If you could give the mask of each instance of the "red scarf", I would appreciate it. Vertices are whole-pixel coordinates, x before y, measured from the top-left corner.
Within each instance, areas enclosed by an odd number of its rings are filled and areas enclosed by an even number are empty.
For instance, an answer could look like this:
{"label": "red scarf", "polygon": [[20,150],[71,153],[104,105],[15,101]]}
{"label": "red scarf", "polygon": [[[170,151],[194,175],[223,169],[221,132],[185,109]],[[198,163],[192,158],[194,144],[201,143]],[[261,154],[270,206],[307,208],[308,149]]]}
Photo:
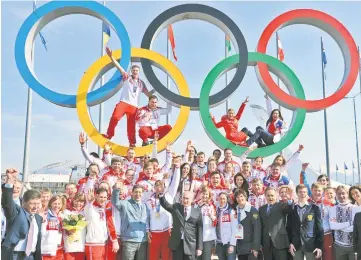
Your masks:
{"label": "red scarf", "polygon": [[281,175],[280,175],[277,177],[273,177],[272,173],[270,176],[270,180],[273,181],[279,181],[281,177]]}

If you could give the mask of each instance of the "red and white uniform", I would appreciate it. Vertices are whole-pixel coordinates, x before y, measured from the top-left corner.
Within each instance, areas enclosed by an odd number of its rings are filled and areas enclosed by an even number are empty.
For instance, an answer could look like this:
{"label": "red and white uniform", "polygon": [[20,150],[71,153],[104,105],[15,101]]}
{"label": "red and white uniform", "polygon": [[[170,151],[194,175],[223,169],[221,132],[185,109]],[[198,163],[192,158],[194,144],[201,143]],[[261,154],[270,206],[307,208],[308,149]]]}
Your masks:
{"label": "red and white uniform", "polygon": [[[86,227],[80,231],[79,232],[78,230],[76,235],[77,239],[76,241],[69,241],[66,232],[63,233],[64,239],[64,243],[65,255],[73,256],[80,255],[84,258],[85,258],[85,245]],[[64,218],[71,215],[80,215],[85,216],[84,210],[77,211],[73,208],[71,208],[64,211]]]}
{"label": "red and white uniform", "polygon": [[127,200],[131,198],[133,186],[134,186],[133,182],[128,182],[126,179],[125,181],[124,179],[123,184],[125,186],[127,193],[127,197],[126,195],[125,200]]}
{"label": "red and white uniform", "polygon": [[228,205],[222,208],[218,207],[217,210],[217,228],[218,226],[217,241],[218,243],[222,243],[224,245],[228,244],[231,240],[232,231],[231,218],[231,217],[235,215],[234,211],[228,203],[226,204]]}
{"label": "red and white uniform", "polygon": [[172,107],[169,103],[166,108],[162,108],[158,107],[154,109],[151,109],[147,106],[138,109],[136,116],[136,121],[139,126],[139,136],[144,142],[148,142],[148,138],[154,138],[155,131],[158,131],[159,139],[161,139],[171,131],[172,127],[169,125],[159,125],[159,119],[161,115],[165,115],[171,113]]}
{"label": "red and white uniform", "polygon": [[126,73],[122,80],[123,85],[121,91],[120,102],[116,106],[111,117],[108,128],[107,133],[108,137],[111,138],[114,136],[115,127],[116,127],[120,119],[125,115],[127,115],[127,131],[128,139],[130,144],[134,145],[136,144],[135,129],[135,118],[137,109],[139,102],[140,96],[142,92],[149,93],[143,81],[139,79],[134,79]]}
{"label": "red and white uniform", "polygon": [[226,164],[230,162],[233,164],[234,173],[237,173],[241,171],[241,168],[239,163],[233,160],[227,162],[224,160],[218,164],[217,169],[221,172],[223,173],[225,168]]}
{"label": "red and white uniform", "polygon": [[214,204],[212,203],[208,204],[204,204],[201,201],[200,205],[198,205],[201,210],[202,214],[203,232],[203,242],[211,241],[217,239],[216,232],[217,217],[216,212],[216,208]]}
{"label": "red and white uniform", "polygon": [[201,179],[202,179],[203,175],[207,173],[207,166],[205,163],[203,166],[198,164],[199,163],[195,163],[191,166],[196,165],[198,169],[198,178]]}
{"label": "red and white uniform", "polygon": [[[223,179],[224,177],[225,184],[229,183],[230,187],[230,189],[231,189],[235,188],[234,179],[234,174],[230,173],[228,173],[224,172],[223,175]],[[228,185],[224,185],[226,186]]]}
{"label": "red and white uniform", "polygon": [[41,252],[42,256],[55,257],[55,255],[57,259],[58,256],[63,254],[63,240],[62,221],[61,216],[58,216],[49,209],[43,221],[42,228],[41,248]]}
{"label": "red and white uniform", "polygon": [[264,192],[265,191],[261,192],[263,193],[257,194],[251,191],[249,194],[248,202],[254,207],[258,210],[259,208],[267,203],[266,198]]}
{"label": "red and white uniform", "polygon": [[257,178],[261,180],[263,180],[267,175],[266,176],[266,171],[262,168],[264,167],[259,167],[253,166],[251,170],[251,178],[253,179]]}
{"label": "red and white uniform", "polygon": [[142,167],[138,159],[134,159],[133,161],[129,161],[125,156],[125,164],[124,169],[125,171],[129,169],[130,169],[134,170],[135,176],[134,180],[135,182],[138,178],[139,174],[142,170]]}
{"label": "red and white uniform", "polygon": [[132,79],[134,78],[126,73],[126,77],[124,77],[122,81],[123,85],[121,89],[120,102],[123,102],[128,104],[134,107],[138,107],[139,102],[141,93],[145,93],[148,92],[147,88],[144,82],[138,78],[139,79]]}
{"label": "red and white uniform", "polygon": [[212,191],[213,195],[213,200],[215,204],[215,206],[219,207],[218,198],[220,193],[223,192],[227,194],[229,194],[230,193],[228,188],[222,185],[220,185],[216,186],[216,187],[211,184],[210,183],[209,187]]}
{"label": "red and white uniform", "polygon": [[104,150],[102,159],[94,157],[95,156],[90,155],[86,147],[85,146],[81,146],[81,150],[84,157],[89,163],[94,163],[98,165],[100,172],[99,170],[99,175],[101,176],[106,172],[109,170],[110,163],[112,155],[110,151],[108,151]]}
{"label": "red and white uniform", "polygon": [[101,179],[101,181],[105,181],[109,183],[110,187],[113,187],[116,183],[116,182],[120,180],[124,180],[125,178],[125,174],[124,172],[118,173],[120,174],[115,173],[113,169],[112,168],[106,173],[105,173]]}
{"label": "red and white uniform", "polygon": [[169,172],[171,170],[172,162],[172,156],[171,152],[167,151],[166,154],[166,160],[164,165],[156,170],[153,175],[153,178],[157,180],[162,180],[164,174]]}
{"label": "red and white uniform", "polygon": [[85,243],[86,247],[86,259],[106,259],[106,245],[108,238],[112,241],[117,241],[117,237],[114,222],[112,215],[112,207],[110,202],[107,203],[105,207],[100,206],[96,201],[93,203],[87,203],[84,210],[85,218],[88,222],[86,234],[86,239]]}
{"label": "red and white uniform", "polygon": [[226,115],[222,116],[221,121],[217,123],[213,116],[212,119],[213,122],[217,128],[221,128],[223,127],[226,133],[226,138],[232,142],[239,145],[243,146],[247,146],[247,145],[246,141],[248,136],[244,133],[242,131],[238,131],[238,122],[240,119],[244,110],[246,104],[242,103],[236,115],[233,119],[231,119]]}
{"label": "red and white uniform", "polygon": [[[266,125],[267,131],[273,135],[274,135],[274,140],[273,140],[275,143],[279,141],[282,135],[283,135],[288,131],[288,127],[286,123],[279,118],[277,119],[272,121]],[[271,115],[272,111],[272,105],[270,99],[266,99],[266,105],[268,114]]]}
{"label": "red and white uniform", "polygon": [[137,185],[141,185],[143,188],[144,189],[143,194],[142,201],[144,202],[148,200],[153,193],[154,191],[154,185],[156,180],[152,179],[154,178],[151,179],[144,174],[145,175],[140,174],[140,177],[136,183]]}
{"label": "red and white uniform", "polygon": [[77,188],[78,193],[85,193],[85,195],[88,191],[88,190],[92,188],[95,189],[97,188],[101,180],[100,178],[92,178],[89,176],[82,178],[78,181]]}

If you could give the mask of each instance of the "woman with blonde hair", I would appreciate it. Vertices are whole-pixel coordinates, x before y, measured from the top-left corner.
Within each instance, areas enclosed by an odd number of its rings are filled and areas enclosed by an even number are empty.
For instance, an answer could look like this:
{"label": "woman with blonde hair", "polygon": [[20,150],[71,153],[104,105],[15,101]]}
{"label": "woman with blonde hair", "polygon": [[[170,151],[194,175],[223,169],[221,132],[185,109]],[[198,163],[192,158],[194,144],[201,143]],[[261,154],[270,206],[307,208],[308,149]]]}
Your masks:
{"label": "woman with blonde hair", "polygon": [[202,186],[201,191],[201,200],[197,204],[200,209],[202,213],[203,231],[203,245],[202,256],[197,259],[207,260],[211,260],[211,253],[215,248],[215,242],[217,238],[216,233],[216,227],[217,221],[216,208],[213,202],[212,197],[213,199],[212,190],[206,186]]}
{"label": "woman with blonde hair", "polygon": [[43,221],[42,229],[41,250],[42,256],[42,260],[63,260],[63,241],[62,220],[63,212],[65,208],[66,204],[66,200],[64,196],[58,195],[54,195],[49,201],[47,213]]}
{"label": "woman with blonde hair", "polygon": [[[64,260],[85,260],[85,244],[86,228],[84,228],[80,231],[72,232],[64,231],[63,235],[64,237]],[[80,216],[78,215],[85,216],[84,211],[84,207],[86,202],[85,193],[76,193],[73,200],[70,208],[64,210],[64,218],[72,215],[75,216]],[[76,238],[74,242],[74,237]]]}

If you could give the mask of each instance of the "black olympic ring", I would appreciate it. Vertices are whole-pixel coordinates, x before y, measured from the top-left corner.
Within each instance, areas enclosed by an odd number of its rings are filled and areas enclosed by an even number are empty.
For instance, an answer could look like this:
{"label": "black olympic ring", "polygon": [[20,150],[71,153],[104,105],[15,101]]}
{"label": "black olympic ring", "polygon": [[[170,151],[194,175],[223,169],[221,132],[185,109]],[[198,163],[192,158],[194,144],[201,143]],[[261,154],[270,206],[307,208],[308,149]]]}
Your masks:
{"label": "black olympic ring", "polygon": [[[189,19],[194,19],[203,20],[212,23],[225,32],[229,36],[239,55],[239,63],[235,66],[236,72],[233,78],[224,89],[209,97],[210,101],[209,103],[211,107],[213,107],[223,102],[229,97],[231,96],[241,83],[246,73],[248,60],[248,48],[244,37],[238,26],[224,13],[212,7],[199,4],[185,4],[170,8],[159,15],[150,23],[144,34],[141,44],[141,48],[146,49],[151,49],[153,42],[159,33],[170,24],[172,24],[178,21]],[[190,107],[193,110],[199,110],[199,98],[193,98],[181,96],[171,91],[161,83],[155,74],[149,60],[141,59],[141,63],[143,68],[144,73],[149,82],[158,93],[174,106],[179,107],[182,105]]]}

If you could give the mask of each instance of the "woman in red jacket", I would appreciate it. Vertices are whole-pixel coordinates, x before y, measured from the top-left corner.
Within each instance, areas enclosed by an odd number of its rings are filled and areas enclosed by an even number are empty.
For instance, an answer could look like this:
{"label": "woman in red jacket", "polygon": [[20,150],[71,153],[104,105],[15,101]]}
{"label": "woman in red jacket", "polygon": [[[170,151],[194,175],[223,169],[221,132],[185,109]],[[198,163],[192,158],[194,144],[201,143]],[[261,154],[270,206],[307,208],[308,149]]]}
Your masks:
{"label": "woman in red jacket", "polygon": [[[227,139],[235,144],[242,146],[249,146],[255,142],[258,139],[259,135],[253,135],[249,133],[249,137],[247,134],[242,131],[238,131],[238,123],[243,113],[244,109],[246,105],[249,101],[247,97],[240,107],[236,115],[234,109],[230,109],[227,111],[227,115],[222,116],[221,121],[217,123],[212,115],[212,120],[215,125],[218,129],[223,127],[226,133],[226,137]],[[247,141],[248,136],[249,138]]]}

